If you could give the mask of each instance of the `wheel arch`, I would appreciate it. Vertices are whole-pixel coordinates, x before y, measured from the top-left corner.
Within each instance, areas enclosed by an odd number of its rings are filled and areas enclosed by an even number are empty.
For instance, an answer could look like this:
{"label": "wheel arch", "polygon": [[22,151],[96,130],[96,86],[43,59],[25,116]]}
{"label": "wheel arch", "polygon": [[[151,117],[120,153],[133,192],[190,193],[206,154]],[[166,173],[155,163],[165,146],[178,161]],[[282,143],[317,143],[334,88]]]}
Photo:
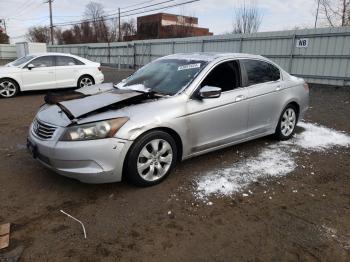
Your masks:
{"label": "wheel arch", "polygon": [[[139,139],[143,136],[151,132],[158,131],[162,131],[170,135],[175,141],[177,148],[177,161],[181,161],[182,160],[183,150],[183,145],[182,140],[179,134],[174,130],[168,127],[156,127],[145,131],[145,132],[140,133],[135,139],[134,142]],[[123,165],[122,180],[124,177],[126,165],[127,160],[132,147],[131,146],[128,150],[128,151],[123,162]]]}
{"label": "wheel arch", "polygon": [[5,80],[10,80],[14,82],[15,82],[15,83],[18,87],[19,91],[21,91],[21,87],[18,81],[15,79],[11,77],[0,77],[0,81]]}
{"label": "wheel arch", "polygon": [[284,111],[289,105],[293,105],[296,108],[297,112],[296,111],[297,119],[297,123],[299,120],[300,110],[300,106],[298,102],[295,100],[292,100],[288,101],[282,109],[278,119],[274,126],[274,130],[276,131],[279,121],[279,119]]}
{"label": "wheel arch", "polygon": [[91,77],[93,80],[93,84],[97,83],[96,82],[95,78],[90,74],[88,73],[84,73],[78,78],[77,83],[77,87],[79,84],[79,80],[80,82],[81,78],[88,76],[86,77]]}
{"label": "wheel arch", "polygon": [[300,105],[295,101],[290,101],[284,108],[283,110],[285,110],[285,108],[286,108],[290,105],[292,105],[296,108],[297,112],[296,111],[297,117],[297,121],[299,120],[300,110]]}

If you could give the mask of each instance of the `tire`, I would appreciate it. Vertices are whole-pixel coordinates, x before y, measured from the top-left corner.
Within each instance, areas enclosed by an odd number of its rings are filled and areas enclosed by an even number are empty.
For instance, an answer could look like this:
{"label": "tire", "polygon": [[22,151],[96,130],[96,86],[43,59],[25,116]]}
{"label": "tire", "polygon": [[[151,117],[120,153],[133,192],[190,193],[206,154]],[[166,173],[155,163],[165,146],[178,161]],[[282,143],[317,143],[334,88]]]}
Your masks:
{"label": "tire", "polygon": [[177,149],[175,141],[168,133],[161,131],[152,131],[143,135],[138,139],[134,143],[130,149],[126,161],[125,169],[126,179],[133,184],[139,186],[150,186],[158,184],[166,178],[176,163],[177,157]]}
{"label": "tire", "polygon": [[80,77],[77,84],[77,87],[80,88],[93,85],[95,84],[93,77],[92,77],[88,75],[84,75]]}
{"label": "tire", "polygon": [[19,88],[18,84],[14,81],[10,79],[6,78],[0,80],[0,97],[6,98],[10,98],[16,96],[19,92]]}
{"label": "tire", "polygon": [[278,140],[282,140],[282,141],[290,139],[293,135],[294,134],[298,119],[298,111],[296,107],[290,103],[283,111],[279,119],[279,121],[275,132],[275,136]]}

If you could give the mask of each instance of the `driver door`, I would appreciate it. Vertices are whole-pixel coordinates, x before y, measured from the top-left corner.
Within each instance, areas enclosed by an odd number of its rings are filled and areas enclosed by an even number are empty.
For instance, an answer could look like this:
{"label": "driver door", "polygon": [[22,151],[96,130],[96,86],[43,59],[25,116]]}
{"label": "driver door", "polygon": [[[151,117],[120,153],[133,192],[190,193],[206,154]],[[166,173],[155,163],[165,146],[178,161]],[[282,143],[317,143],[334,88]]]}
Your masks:
{"label": "driver door", "polygon": [[238,61],[229,61],[217,65],[206,77],[201,84],[200,88],[206,86],[214,86],[222,89],[221,97],[215,98],[193,98],[188,101],[187,108],[190,113],[187,117],[187,121],[189,125],[189,131],[191,135],[191,153],[201,152],[236,142],[244,138],[246,132],[248,117],[247,90],[241,87],[241,78],[240,67]]}
{"label": "driver door", "polygon": [[[22,72],[22,86],[23,90],[33,90],[50,89],[55,88],[55,83],[56,79],[55,72],[55,62],[53,56],[43,56],[36,58],[28,63],[27,65],[23,67]],[[28,68],[29,63],[34,65],[33,69]]]}

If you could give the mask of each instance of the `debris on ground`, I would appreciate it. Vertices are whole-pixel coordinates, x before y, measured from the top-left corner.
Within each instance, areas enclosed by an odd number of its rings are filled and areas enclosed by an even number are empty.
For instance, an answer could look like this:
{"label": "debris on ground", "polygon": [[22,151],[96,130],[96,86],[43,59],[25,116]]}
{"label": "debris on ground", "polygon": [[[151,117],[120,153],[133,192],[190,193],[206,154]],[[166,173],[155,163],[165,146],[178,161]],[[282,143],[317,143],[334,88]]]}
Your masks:
{"label": "debris on ground", "polygon": [[81,224],[83,231],[85,240],[87,237],[87,236],[84,224],[79,220],[71,215],[62,210],[60,210],[60,212],[71,218],[77,222]]}
{"label": "debris on ground", "polygon": [[8,223],[0,225],[0,249],[3,249],[8,247],[9,246],[10,228],[10,223]]}

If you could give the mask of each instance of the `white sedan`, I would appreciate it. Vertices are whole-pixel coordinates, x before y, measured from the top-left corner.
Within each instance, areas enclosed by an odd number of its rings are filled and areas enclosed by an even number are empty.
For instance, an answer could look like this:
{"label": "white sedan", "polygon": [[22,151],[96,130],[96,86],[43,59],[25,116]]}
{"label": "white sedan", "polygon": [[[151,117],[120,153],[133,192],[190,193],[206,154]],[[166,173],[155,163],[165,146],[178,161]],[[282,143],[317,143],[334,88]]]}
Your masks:
{"label": "white sedan", "polygon": [[104,76],[101,71],[100,64],[74,55],[61,53],[41,53],[39,54],[30,54],[20,58],[0,68],[0,97],[10,98],[15,96],[21,91],[37,90],[54,89],[72,87],[83,87],[104,82]]}

